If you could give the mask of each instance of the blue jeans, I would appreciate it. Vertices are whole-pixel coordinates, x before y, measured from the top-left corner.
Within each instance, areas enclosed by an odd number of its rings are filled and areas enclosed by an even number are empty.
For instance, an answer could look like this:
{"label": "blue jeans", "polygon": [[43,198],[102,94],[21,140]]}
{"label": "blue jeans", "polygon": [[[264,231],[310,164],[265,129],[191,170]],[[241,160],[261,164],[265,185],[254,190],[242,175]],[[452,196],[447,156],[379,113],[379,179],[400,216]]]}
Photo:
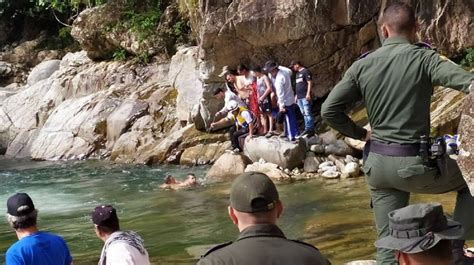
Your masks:
{"label": "blue jeans", "polygon": [[307,98],[300,98],[302,99],[297,99],[297,103],[302,114],[304,118],[305,130],[308,131],[314,131],[315,128],[314,123],[314,118],[312,114],[312,102],[307,100],[305,99]]}

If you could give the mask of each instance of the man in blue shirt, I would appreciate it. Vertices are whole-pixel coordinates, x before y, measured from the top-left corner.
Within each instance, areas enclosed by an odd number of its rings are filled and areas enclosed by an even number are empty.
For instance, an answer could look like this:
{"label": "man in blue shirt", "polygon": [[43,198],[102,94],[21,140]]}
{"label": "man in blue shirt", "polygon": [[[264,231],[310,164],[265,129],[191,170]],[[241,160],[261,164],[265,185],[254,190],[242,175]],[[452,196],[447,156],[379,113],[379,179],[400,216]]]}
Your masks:
{"label": "man in blue shirt", "polygon": [[9,198],[7,202],[7,219],[11,227],[14,229],[19,240],[11,246],[6,253],[6,265],[67,265],[72,264],[72,258],[66,243],[63,238],[50,233],[39,231],[37,227],[37,211],[34,206],[32,199],[25,193],[17,193]]}

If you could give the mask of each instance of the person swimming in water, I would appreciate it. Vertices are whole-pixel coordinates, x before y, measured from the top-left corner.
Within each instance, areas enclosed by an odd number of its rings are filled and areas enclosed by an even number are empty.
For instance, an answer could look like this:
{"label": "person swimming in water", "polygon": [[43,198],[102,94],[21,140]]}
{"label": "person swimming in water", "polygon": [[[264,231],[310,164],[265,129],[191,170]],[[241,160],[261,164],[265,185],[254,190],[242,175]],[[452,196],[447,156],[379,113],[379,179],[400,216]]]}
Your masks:
{"label": "person swimming in water", "polygon": [[183,181],[175,180],[177,179],[170,175],[165,176],[165,183],[161,185],[160,184],[160,188],[165,189],[172,189],[176,190],[179,189],[195,187],[195,186],[199,185],[199,184],[196,177],[193,173],[188,173],[187,178]]}

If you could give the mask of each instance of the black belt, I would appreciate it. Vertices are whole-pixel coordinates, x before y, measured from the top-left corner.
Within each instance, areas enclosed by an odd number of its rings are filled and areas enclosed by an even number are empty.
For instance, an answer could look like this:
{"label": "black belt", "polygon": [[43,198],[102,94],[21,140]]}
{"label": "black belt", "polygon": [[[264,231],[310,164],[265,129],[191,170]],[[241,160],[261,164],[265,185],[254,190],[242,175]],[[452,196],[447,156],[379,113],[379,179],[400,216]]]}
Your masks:
{"label": "black belt", "polygon": [[381,155],[392,156],[418,156],[420,153],[420,144],[416,143],[417,144],[401,144],[391,143],[389,144],[380,142],[373,140],[367,142],[364,149],[364,153],[373,152]]}

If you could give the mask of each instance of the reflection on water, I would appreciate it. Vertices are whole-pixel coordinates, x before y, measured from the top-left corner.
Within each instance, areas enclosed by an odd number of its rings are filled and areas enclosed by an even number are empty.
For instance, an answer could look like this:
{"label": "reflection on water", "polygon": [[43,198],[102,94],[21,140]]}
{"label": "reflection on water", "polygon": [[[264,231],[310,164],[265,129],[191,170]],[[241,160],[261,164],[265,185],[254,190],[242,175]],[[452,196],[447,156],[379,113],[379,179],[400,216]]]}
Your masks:
{"label": "reflection on water", "polygon": [[[75,264],[96,264],[103,243],[95,237],[89,215],[94,206],[104,203],[112,204],[117,208],[122,228],[137,231],[143,237],[153,263],[158,264],[195,264],[197,258],[211,245],[232,240],[236,237],[237,231],[226,217],[227,211],[229,183],[210,183],[192,190],[180,191],[163,191],[158,188],[165,175],[169,173],[183,179],[191,169],[201,179],[207,168],[157,167],[118,165],[102,161],[62,162],[34,162],[26,160],[8,160],[0,158],[0,212],[6,213],[6,199],[16,192],[28,192],[39,210],[39,224],[41,229],[61,234],[67,241],[73,254]],[[280,194],[285,206],[285,211],[280,221],[280,225],[288,237],[303,240],[316,245],[336,265],[350,260],[371,258],[374,253],[373,242],[375,234],[366,186],[363,179],[353,180],[328,182],[320,180],[278,185]],[[3,264],[5,250],[17,239],[5,221],[0,221],[0,264]],[[414,201],[441,201],[448,210],[452,209],[453,195],[430,197],[414,197]]]}

